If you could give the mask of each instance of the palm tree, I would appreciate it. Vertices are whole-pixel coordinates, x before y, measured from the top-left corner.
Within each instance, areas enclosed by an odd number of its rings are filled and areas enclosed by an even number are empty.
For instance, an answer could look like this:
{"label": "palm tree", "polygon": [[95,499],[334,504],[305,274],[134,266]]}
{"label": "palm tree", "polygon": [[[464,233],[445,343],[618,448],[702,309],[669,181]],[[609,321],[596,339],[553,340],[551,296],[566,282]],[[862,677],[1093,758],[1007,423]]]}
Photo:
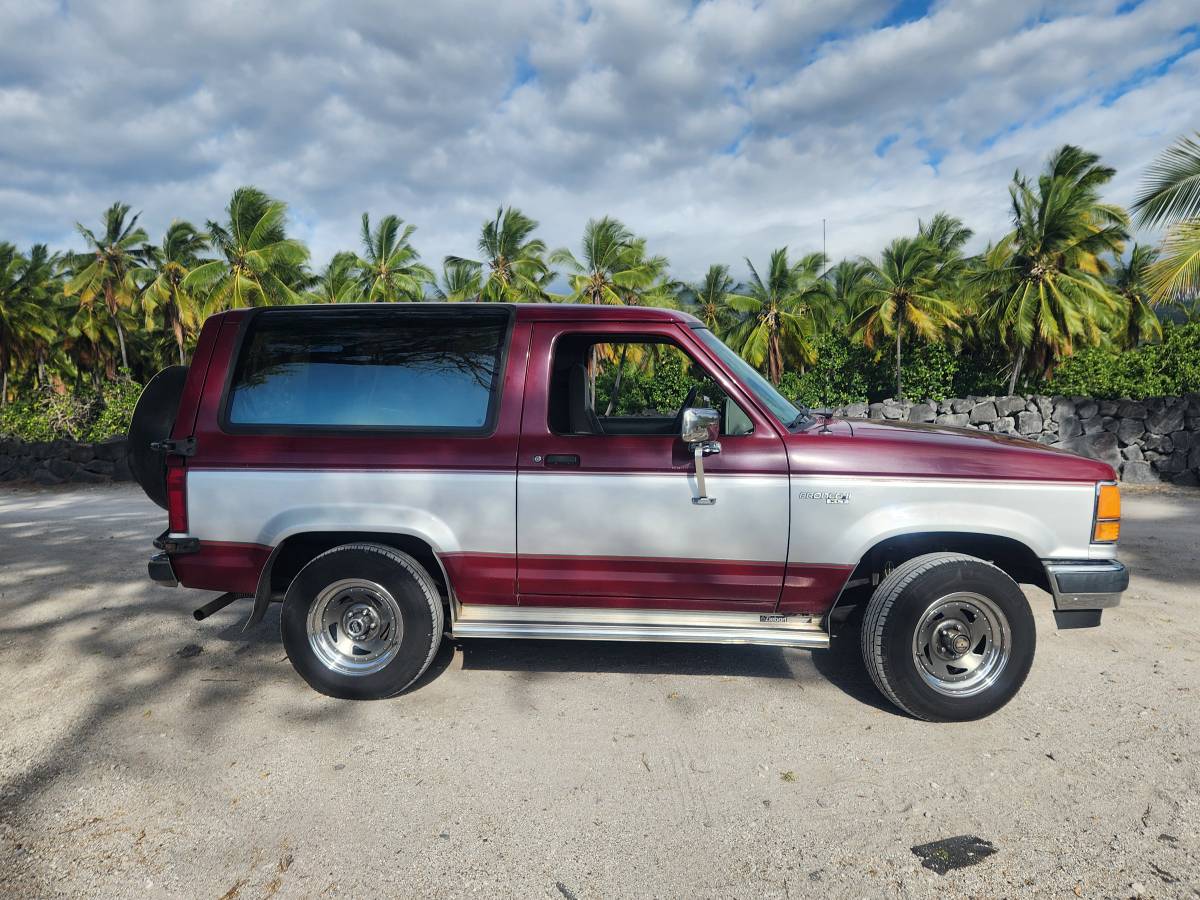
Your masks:
{"label": "palm tree", "polygon": [[1099,189],[1112,178],[1116,170],[1100,165],[1098,156],[1066,144],[1052,155],[1035,185],[1016,172],[1010,191],[1014,231],[992,248],[991,262],[971,275],[970,286],[986,305],[981,317],[1015,353],[1008,384],[1011,394],[1029,356],[1044,374],[1050,374],[1055,357],[1072,353],[1076,341],[1098,342],[1102,336],[1097,324],[1117,309],[1117,301],[1104,279],[1109,267],[1101,255],[1122,253],[1128,219],[1122,208],[1100,202]]}
{"label": "palm tree", "polygon": [[822,277],[826,257],[820,253],[810,253],[794,264],[789,264],[786,246],[775,250],[771,255],[765,280],[747,258],[746,263],[750,271],[749,294],[730,296],[729,305],[748,319],[730,335],[735,347],[748,362],[759,368],[765,367],[767,376],[773,384],[779,384],[787,360],[797,360],[801,366],[812,364],[817,359],[813,340],[817,333],[828,325],[831,304],[829,283]]}
{"label": "palm tree", "polygon": [[946,331],[956,327],[957,311],[954,301],[945,295],[942,255],[938,245],[921,237],[902,237],[894,240],[883,252],[880,263],[870,263],[870,273],[862,288],[863,304],[851,327],[870,349],[887,337],[895,340],[896,399],[903,399],[902,366],[902,344],[906,334],[919,336],[929,341],[940,341]]}
{"label": "palm tree", "polygon": [[432,299],[444,302],[465,302],[480,299],[482,267],[468,260],[446,257],[440,282],[431,284]]}
{"label": "palm tree", "polygon": [[212,312],[228,308],[293,303],[297,298],[296,288],[305,282],[307,275],[304,265],[309,256],[304,243],[286,236],[286,204],[272,199],[256,187],[244,186],[235,191],[227,208],[228,222],[223,225],[210,219],[206,225],[210,244],[218,253],[220,258],[198,264],[182,279],[181,286],[184,290],[205,295],[207,311]]}
{"label": "palm tree", "polygon": [[568,280],[572,293],[568,296],[575,301],[589,304],[652,305],[669,303],[670,285],[664,280],[667,266],[666,257],[646,257],[646,240],[635,237],[619,220],[605,217],[598,220],[590,220],[586,223],[582,245],[582,258],[577,258],[566,248],[556,250],[550,257],[551,263],[565,265],[569,270]]}
{"label": "palm tree", "polygon": [[60,324],[63,308],[71,304],[63,295],[62,284],[57,272],[62,258],[57,254],[51,254],[45,244],[34,244],[25,260],[19,291],[24,301],[32,306],[24,333],[24,342],[33,358],[35,380],[40,387],[47,384],[46,365],[52,359],[64,361]]}
{"label": "palm tree", "polygon": [[7,402],[8,378],[18,334],[23,331],[33,312],[27,305],[21,293],[22,270],[25,261],[12,243],[0,243],[0,406]]}
{"label": "palm tree", "polygon": [[81,305],[90,306],[96,296],[102,296],[105,306],[115,325],[123,368],[129,367],[124,330],[120,320],[120,311],[131,304],[138,293],[133,274],[144,262],[144,245],[147,240],[146,232],[136,226],[140,213],[125,221],[130,209],[128,205],[116,202],[105,212],[103,235],[99,238],[89,229],[78,223],[76,227],[89,248],[87,252],[71,257],[75,274],[63,289],[68,296],[78,296]]}
{"label": "palm tree", "polygon": [[714,264],[709,267],[702,281],[696,284],[686,285],[682,292],[684,304],[714,333],[722,334],[734,325],[738,314],[729,302],[736,286],[726,265]]}
{"label": "palm tree", "polygon": [[1127,260],[1117,256],[1109,282],[1116,294],[1123,299],[1121,318],[1118,324],[1123,347],[1135,347],[1147,338],[1154,339],[1162,338],[1162,327],[1155,310],[1149,287],[1149,274],[1157,258],[1157,250],[1151,246],[1134,244]]}
{"label": "palm tree", "polygon": [[1143,190],[1134,204],[1139,226],[1170,225],[1163,243],[1161,255],[1148,272],[1153,300],[1158,301],[1170,296],[1196,298],[1200,293],[1200,142],[1182,136],[1149,168]]}
{"label": "palm tree", "polygon": [[185,343],[200,321],[200,299],[190,290],[184,287],[184,281],[200,261],[199,255],[208,247],[207,236],[185,221],[174,221],[168,228],[160,247],[146,247],[145,252],[148,264],[145,270],[150,280],[142,292],[147,331],[152,330],[154,313],[161,310],[164,330],[172,336],[176,345],[180,365],[186,364]]}
{"label": "palm tree", "polygon": [[869,263],[862,259],[852,260],[844,259],[826,271],[825,276],[830,285],[831,318],[840,323],[848,324],[858,315],[862,302],[863,286],[872,271]]}
{"label": "palm tree", "polygon": [[529,237],[539,224],[514,207],[499,207],[494,219],[485,222],[482,227],[478,248],[483,257],[483,262],[452,256],[445,257],[444,266],[448,272],[452,266],[473,266],[481,271],[486,268],[488,274],[482,280],[480,295],[482,300],[512,302],[540,301],[547,298],[545,286],[553,276],[545,260],[546,247],[543,241]]}
{"label": "palm tree", "polygon": [[316,286],[305,295],[307,300],[316,303],[351,303],[361,301],[363,296],[362,284],[358,276],[359,259],[356,253],[344,251],[335,254],[317,280]]}
{"label": "palm tree", "polygon": [[423,298],[424,284],[433,280],[433,274],[430,269],[419,262],[419,255],[409,242],[416,226],[407,225],[396,215],[385,215],[373,232],[370,226],[369,214],[364,211],[361,223],[361,240],[366,254],[359,258],[359,274],[364,298],[369,302],[417,301]]}

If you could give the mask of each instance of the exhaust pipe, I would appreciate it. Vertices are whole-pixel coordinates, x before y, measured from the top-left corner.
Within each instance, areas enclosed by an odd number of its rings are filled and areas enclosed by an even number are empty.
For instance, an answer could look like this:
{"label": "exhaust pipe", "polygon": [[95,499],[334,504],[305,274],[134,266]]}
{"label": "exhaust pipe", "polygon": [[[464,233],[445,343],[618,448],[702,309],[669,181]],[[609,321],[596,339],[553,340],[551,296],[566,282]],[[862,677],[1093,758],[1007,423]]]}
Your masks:
{"label": "exhaust pipe", "polygon": [[196,621],[202,621],[217,612],[239,599],[248,596],[244,594],[232,592],[222,594],[194,611],[193,616]]}

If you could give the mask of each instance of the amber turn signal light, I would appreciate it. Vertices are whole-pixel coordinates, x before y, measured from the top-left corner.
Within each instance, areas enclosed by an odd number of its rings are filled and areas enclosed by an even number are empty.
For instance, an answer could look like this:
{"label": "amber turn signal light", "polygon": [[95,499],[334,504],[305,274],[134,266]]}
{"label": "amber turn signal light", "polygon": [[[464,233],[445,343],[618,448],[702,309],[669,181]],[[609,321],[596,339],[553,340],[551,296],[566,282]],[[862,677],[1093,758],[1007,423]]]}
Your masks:
{"label": "amber turn signal light", "polygon": [[1093,536],[1093,542],[1099,542],[1110,543],[1118,540],[1120,528],[1121,507],[1119,487],[1115,484],[1100,484],[1097,491],[1095,522]]}

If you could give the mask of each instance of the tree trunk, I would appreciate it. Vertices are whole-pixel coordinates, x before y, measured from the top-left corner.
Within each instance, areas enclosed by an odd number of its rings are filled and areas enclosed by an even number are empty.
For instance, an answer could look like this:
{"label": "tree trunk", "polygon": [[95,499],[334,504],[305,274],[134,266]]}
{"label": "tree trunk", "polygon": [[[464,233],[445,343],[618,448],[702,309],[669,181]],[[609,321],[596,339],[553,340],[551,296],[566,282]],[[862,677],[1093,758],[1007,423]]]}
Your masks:
{"label": "tree trunk", "polygon": [[1014,361],[1008,384],[1007,394],[1011,396],[1015,393],[1016,383],[1024,364],[1026,349],[1025,345],[1021,345],[1018,350],[1017,356]]}
{"label": "tree trunk", "polygon": [[622,348],[616,376],[605,414],[606,417],[612,416],[620,390],[622,381],[624,365],[628,348],[628,344],[623,344]]}
{"label": "tree trunk", "polygon": [[115,297],[112,291],[111,285],[106,285],[105,290],[106,305],[114,321],[118,335],[122,364],[123,368],[128,369],[128,363],[124,332],[119,320]]}
{"label": "tree trunk", "polygon": [[171,327],[177,344],[179,357],[179,364],[185,366],[184,337],[182,321],[177,302],[172,304],[171,313]]}
{"label": "tree trunk", "polygon": [[768,377],[772,384],[777,386],[780,382],[782,375],[782,356],[777,333],[772,333],[769,338],[768,347]]}
{"label": "tree trunk", "polygon": [[896,384],[896,400],[903,400],[902,375],[902,366],[901,368],[902,354],[901,346],[902,338],[902,329],[897,326],[896,335],[896,360],[895,364]]}
{"label": "tree trunk", "polygon": [[118,318],[114,315],[114,321],[117,331],[119,342],[122,364],[122,369],[128,369],[128,362],[125,339],[124,332]]}

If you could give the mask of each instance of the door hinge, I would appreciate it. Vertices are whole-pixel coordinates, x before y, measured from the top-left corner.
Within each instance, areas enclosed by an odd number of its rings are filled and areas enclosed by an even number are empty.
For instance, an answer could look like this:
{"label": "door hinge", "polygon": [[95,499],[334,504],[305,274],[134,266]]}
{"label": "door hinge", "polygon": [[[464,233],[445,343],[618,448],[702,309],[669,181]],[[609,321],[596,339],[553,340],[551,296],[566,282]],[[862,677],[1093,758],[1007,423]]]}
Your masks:
{"label": "door hinge", "polygon": [[175,455],[187,457],[194,455],[196,447],[196,440],[194,436],[190,436],[181,440],[169,439],[150,443],[150,450],[170,455]]}

